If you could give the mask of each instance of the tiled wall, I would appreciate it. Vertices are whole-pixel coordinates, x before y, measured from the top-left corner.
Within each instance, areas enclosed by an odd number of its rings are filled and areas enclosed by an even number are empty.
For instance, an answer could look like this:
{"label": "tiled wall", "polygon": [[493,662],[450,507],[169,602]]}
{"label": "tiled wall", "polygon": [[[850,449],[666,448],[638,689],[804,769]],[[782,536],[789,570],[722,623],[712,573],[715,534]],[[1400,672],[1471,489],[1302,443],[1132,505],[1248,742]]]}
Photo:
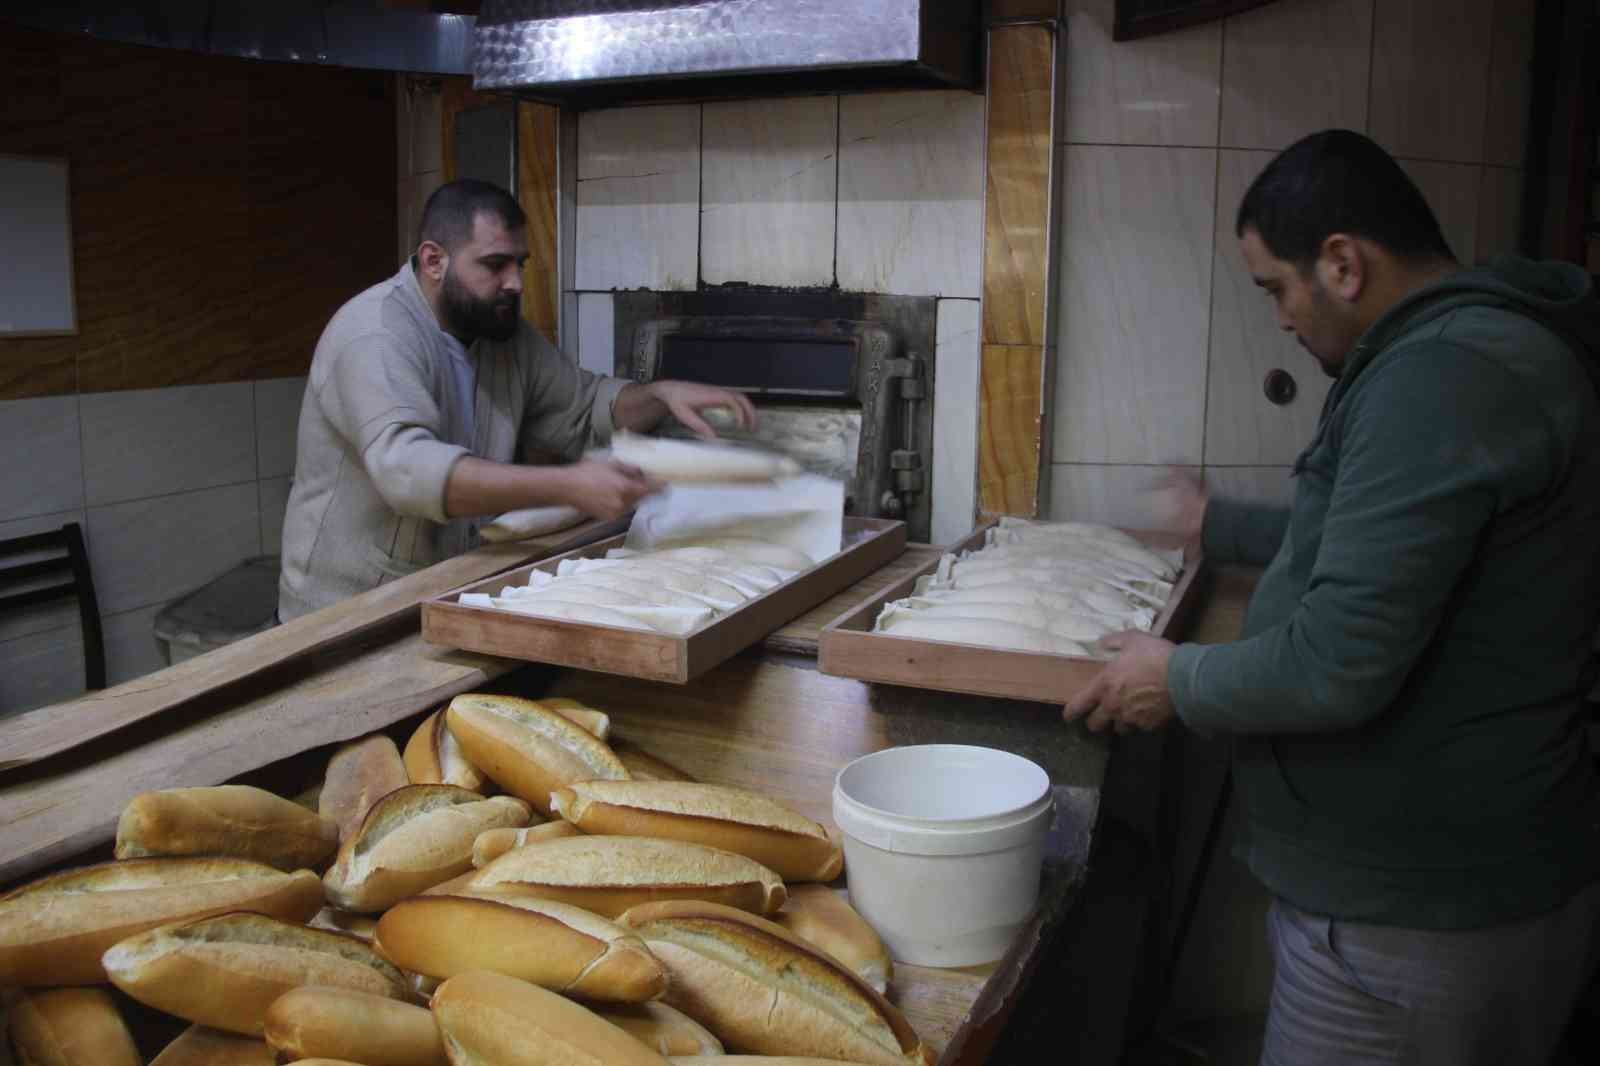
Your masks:
{"label": "tiled wall", "polygon": [[[1458,258],[1468,263],[1511,248],[1517,233],[1534,0],[1285,0],[1218,22],[1142,41],[1114,44],[1110,38],[1112,0],[1065,0],[1065,142],[1057,147],[1064,188],[1060,235],[1058,357],[1052,415],[1051,513],[1141,526],[1155,520],[1145,490],[1168,463],[1202,469],[1215,491],[1254,498],[1287,499],[1288,466],[1312,432],[1328,383],[1292,338],[1277,331],[1271,306],[1246,275],[1232,232],[1233,213],[1249,182],[1275,153],[1307,133],[1334,126],[1364,131],[1397,156],[1428,198]],[[1266,402],[1261,381],[1273,367],[1290,371],[1300,389],[1285,408]]]}
{"label": "tiled wall", "polygon": [[983,197],[983,97],[966,92],[919,91],[656,106],[585,112],[578,127],[575,272],[578,336],[561,345],[591,369],[609,374],[613,367],[612,290],[682,290],[731,283],[805,287],[838,285],[843,290],[939,296],[932,536],[943,541],[968,532],[974,507]]}
{"label": "tiled wall", "polygon": [[[23,459],[0,464],[0,540],[77,522],[85,532],[106,643],[108,682],[114,685],[164,666],[151,626],[160,608],[255,555],[276,553],[294,459],[296,427],[305,377],[261,381],[0,401],[0,454]],[[9,616],[0,626],[0,716],[75,696],[83,691],[81,628],[74,602]]]}

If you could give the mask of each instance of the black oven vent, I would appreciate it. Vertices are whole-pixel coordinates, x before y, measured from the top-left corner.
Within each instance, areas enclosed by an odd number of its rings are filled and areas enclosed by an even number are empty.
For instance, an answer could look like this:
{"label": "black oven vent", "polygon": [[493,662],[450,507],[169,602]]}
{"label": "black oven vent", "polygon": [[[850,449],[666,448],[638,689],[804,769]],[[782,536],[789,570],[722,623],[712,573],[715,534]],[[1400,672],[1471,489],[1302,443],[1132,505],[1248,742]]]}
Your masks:
{"label": "black oven vent", "polygon": [[856,387],[856,344],[855,340],[722,336],[673,333],[662,336],[657,376],[716,385],[770,397],[853,398]]}

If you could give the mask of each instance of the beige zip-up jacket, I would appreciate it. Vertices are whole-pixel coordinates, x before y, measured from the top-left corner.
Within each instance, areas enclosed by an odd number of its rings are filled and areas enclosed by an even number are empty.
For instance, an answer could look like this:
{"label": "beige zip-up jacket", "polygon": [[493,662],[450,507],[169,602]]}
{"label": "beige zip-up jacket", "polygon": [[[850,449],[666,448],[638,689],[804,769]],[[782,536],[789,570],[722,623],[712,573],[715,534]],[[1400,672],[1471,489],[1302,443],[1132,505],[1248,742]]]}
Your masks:
{"label": "beige zip-up jacket", "polygon": [[443,492],[452,467],[464,454],[504,463],[540,453],[575,460],[590,442],[610,439],[612,404],[626,382],[583,371],[523,320],[511,341],[476,340],[466,351],[476,370],[475,427],[455,425],[455,384],[445,339],[408,263],[396,275],[354,297],[336,313],[318,341],[300,414],[295,472],[283,526],[278,616],[285,622],[467,550],[476,543],[478,522],[447,519]]}

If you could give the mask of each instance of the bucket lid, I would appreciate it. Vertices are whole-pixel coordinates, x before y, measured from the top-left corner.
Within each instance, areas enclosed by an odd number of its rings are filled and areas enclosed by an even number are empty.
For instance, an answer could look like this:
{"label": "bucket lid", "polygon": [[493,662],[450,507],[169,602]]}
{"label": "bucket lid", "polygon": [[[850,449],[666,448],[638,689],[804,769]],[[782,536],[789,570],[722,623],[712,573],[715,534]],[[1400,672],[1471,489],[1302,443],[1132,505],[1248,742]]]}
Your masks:
{"label": "bucket lid", "polygon": [[1002,750],[968,745],[936,744],[887,749],[853,760],[836,775],[833,799],[833,818],[843,832],[862,842],[892,852],[929,855],[974,854],[1011,848],[1047,830],[1052,802],[1048,773],[1032,761]]}

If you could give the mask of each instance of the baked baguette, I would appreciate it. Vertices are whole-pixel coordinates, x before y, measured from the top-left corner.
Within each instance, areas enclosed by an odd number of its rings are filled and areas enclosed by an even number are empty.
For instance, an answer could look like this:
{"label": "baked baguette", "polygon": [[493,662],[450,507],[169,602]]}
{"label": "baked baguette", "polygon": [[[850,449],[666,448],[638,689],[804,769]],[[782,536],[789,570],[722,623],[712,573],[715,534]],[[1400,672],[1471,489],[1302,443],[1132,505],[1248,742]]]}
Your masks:
{"label": "baked baguette", "polygon": [[149,1066],[276,1066],[276,1056],[265,1041],[195,1025],[187,1029],[164,1048]]}
{"label": "baked baguette", "polygon": [[429,895],[403,900],[388,910],[379,921],[377,945],[384,955],[406,970],[442,979],[477,970],[499,973],[588,1000],[632,1003],[658,998],[666,987],[665,971],[634,933],[593,913],[566,904],[532,898]]}
{"label": "baked baguette", "polygon": [[447,725],[444,707],[425,718],[408,741],[404,751],[403,760],[410,784],[448,784],[485,794],[490,782],[488,776],[466,759]]}
{"label": "baked baguette", "polygon": [[370,943],[375,935],[377,919],[370,915],[355,913],[324,906],[306,923],[309,927],[353,936]]}
{"label": "baked baguette", "polygon": [[140,1066],[141,1060],[131,1035],[109,992],[101,988],[60,988],[25,993],[11,1006],[9,1014],[9,1036],[22,1066]]}
{"label": "baked baguette", "polygon": [[813,1056],[862,1063],[896,1064],[933,1062],[932,1055],[896,1008],[842,964],[773,923],[731,908],[703,902],[672,902],[642,906],[626,913],[619,920],[637,930],[669,970],[668,1004],[689,1014],[716,1034],[730,1051],[769,1055]]}
{"label": "baked baguette", "polygon": [[211,787],[173,789],[137,794],[124,809],[117,825],[115,855],[119,859],[159,856],[222,855],[262,862],[286,870],[315,867],[329,859],[338,847],[338,827],[334,822],[270,792],[249,786],[228,785]]}
{"label": "baked baguette", "polygon": [[251,910],[293,922],[307,921],[322,904],[322,884],[309,869],[287,874],[261,863],[229,858],[153,858],[99,864],[50,875],[24,885],[0,898],[0,984],[27,986],[90,984],[107,980],[100,957],[117,942],[155,926],[238,910]]}
{"label": "baked baguette", "polygon": [[842,870],[843,854],[821,825],[758,793],[726,786],[688,782],[599,780],[579,782],[553,792],[550,802],[558,813],[587,834],[653,837],[698,843],[743,855],[765,865],[787,881],[830,881]]}
{"label": "baked baguette", "polygon": [[608,714],[572,698],[564,697],[546,697],[537,701],[546,708],[562,715],[599,739],[606,740],[610,731],[610,720]]}
{"label": "baked baguette", "polygon": [[400,753],[393,740],[383,734],[374,734],[339,747],[330,759],[319,796],[318,812],[338,826],[340,843],[346,841],[360,826],[368,811],[385,795],[408,784],[409,780]]}
{"label": "baked baguette", "polygon": [[577,1003],[535,985],[498,974],[474,971],[446,980],[433,996],[432,1009],[453,1066],[665,1066],[666,1060],[632,1036]]}
{"label": "baked baguette", "polygon": [[881,939],[871,927],[838,892],[824,885],[804,884],[790,887],[786,903],[773,920],[795,935],[843,963],[881,994],[886,994],[893,971],[891,958]]}
{"label": "baked baguette", "polygon": [[694,781],[692,775],[626,741],[615,739],[610,741],[614,752],[628,770],[631,778],[637,780]]}
{"label": "baked baguette", "polygon": [[578,836],[529,845],[510,851],[480,870],[470,883],[474,894],[530,896],[572,904],[611,918],[640,903],[676,899],[707,899],[762,914],[776,913],[786,898],[785,886],[774,872],[750,859],[726,851],[687,842],[623,836]]}
{"label": "baked baguette", "polygon": [[265,1040],[286,1062],[318,1057],[356,1061],[368,1066],[449,1066],[433,1017],[425,1008],[383,997],[337,988],[303,986],[289,990],[272,1003],[265,1016]]}
{"label": "baked baguette", "polygon": [[340,847],[338,859],[322,879],[330,902],[343,910],[378,912],[401,900],[470,870],[473,841],[486,829],[526,826],[530,811],[523,801],[504,795],[486,799],[475,793],[449,785],[411,785],[389,793],[373,807],[354,836]]}
{"label": "baked baguette", "polygon": [[474,867],[480,868],[514,848],[560,838],[581,835],[581,831],[570,822],[559,820],[528,827],[515,829],[491,829],[480,833],[473,843],[472,862]]}
{"label": "baked baguette", "polygon": [[670,1066],[763,1066],[853,1066],[841,1060],[799,1056],[733,1055],[678,1055],[669,1057]]}
{"label": "baked baguette", "polygon": [[256,914],[236,913],[152,929],[120,942],[104,954],[104,965],[112,983],[140,1002],[188,1021],[246,1035],[261,1036],[267,1007],[289,989],[303,985],[329,985],[403,1000],[408,992],[403,976],[369,946],[354,937],[293,925]]}
{"label": "baked baguette", "polygon": [[596,1010],[601,1017],[622,1029],[663,1055],[723,1056],[723,1046],[714,1034],[685,1014],[659,1001]]}
{"label": "baked baguette", "polygon": [[537,702],[506,696],[468,694],[454,697],[447,711],[447,724],[468,759],[481,768],[502,788],[526,801],[545,818],[551,817],[550,794],[556,789],[577,781],[598,778],[624,779],[629,772],[605,743],[575,724],[571,720]]}

